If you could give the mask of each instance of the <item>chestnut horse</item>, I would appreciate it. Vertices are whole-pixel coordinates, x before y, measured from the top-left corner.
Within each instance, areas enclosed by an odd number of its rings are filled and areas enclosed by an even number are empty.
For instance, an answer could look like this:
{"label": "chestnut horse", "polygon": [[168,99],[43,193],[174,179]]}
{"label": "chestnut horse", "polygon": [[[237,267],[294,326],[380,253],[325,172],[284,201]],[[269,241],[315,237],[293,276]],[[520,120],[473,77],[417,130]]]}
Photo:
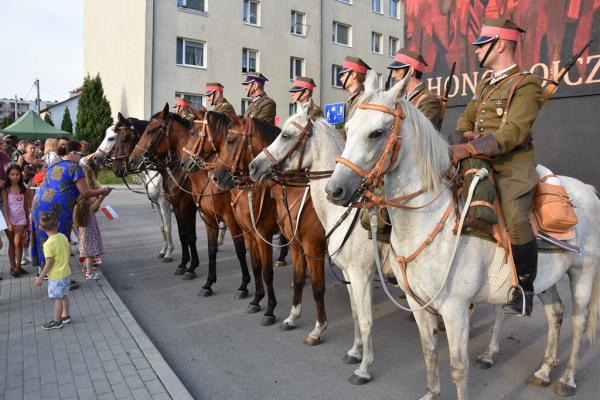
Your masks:
{"label": "chestnut horse", "polygon": [[[246,249],[243,237],[243,233],[233,214],[231,206],[231,195],[229,191],[219,190],[209,179],[205,169],[193,172],[186,172],[192,187],[178,188],[192,198],[195,206],[200,209],[202,218],[205,223],[208,245],[209,265],[207,279],[199,295],[205,297],[213,294],[212,286],[217,281],[216,262],[219,222],[224,221],[230,230],[242,273],[242,282],[236,295],[237,300],[247,298],[249,294],[247,286],[251,280],[246,260]],[[163,111],[153,116],[131,153],[130,160],[138,162],[137,158],[146,158],[153,162],[164,165],[167,175],[165,179],[175,186],[179,185],[170,168],[182,171],[180,160],[183,156],[183,149],[190,135],[191,123],[183,118],[169,112],[168,104]],[[195,276],[194,269],[189,269],[184,274]]]}
{"label": "chestnut horse", "polygon": [[[175,274],[183,274],[186,270],[187,263],[191,261],[190,266],[191,271],[198,267],[199,261],[196,246],[196,235],[195,231],[196,209],[194,201],[188,194],[176,187],[169,178],[165,176],[165,171],[159,171],[162,176],[165,197],[172,206],[176,218],[182,251],[182,260],[175,270]],[[116,144],[113,151],[112,164],[113,173],[118,177],[123,177],[134,172],[127,160],[131,152],[148,124],[148,121],[140,120],[133,118],[124,118],[119,112],[119,119],[113,130],[117,133]],[[180,170],[178,176],[184,175]],[[189,182],[182,184],[189,186]]]}
{"label": "chestnut horse", "polygon": [[[289,315],[279,327],[283,330],[290,330],[296,328],[296,322],[300,317],[302,297],[307,265],[310,273],[314,298],[317,308],[317,320],[314,330],[303,340],[306,345],[317,345],[320,341],[320,336],[327,326],[327,322],[324,303],[325,284],[324,271],[324,262],[325,244],[324,231],[313,207],[311,197],[304,188],[275,185],[270,188],[276,203],[278,225],[285,237],[294,239],[291,244],[292,258],[294,267],[293,288],[293,305]],[[211,169],[216,164],[209,162],[214,160],[217,151],[224,143],[228,133],[229,127],[232,123],[231,119],[223,114],[212,112],[195,113],[201,125],[199,134],[191,135],[184,150],[183,164],[190,170],[197,168]],[[256,150],[261,152],[263,144],[256,142]],[[255,133],[260,136],[262,131],[255,125]]]}

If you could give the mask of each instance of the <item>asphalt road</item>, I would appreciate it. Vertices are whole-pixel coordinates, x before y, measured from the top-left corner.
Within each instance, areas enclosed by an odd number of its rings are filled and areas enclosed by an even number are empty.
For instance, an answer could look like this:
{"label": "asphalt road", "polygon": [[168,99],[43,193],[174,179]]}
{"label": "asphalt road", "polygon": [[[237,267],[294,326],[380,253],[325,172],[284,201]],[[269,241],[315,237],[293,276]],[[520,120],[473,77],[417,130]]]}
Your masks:
{"label": "asphalt road", "polygon": [[[102,270],[106,277],[194,397],[198,399],[370,399],[418,399],[425,393],[425,367],[416,325],[405,320],[408,313],[397,310],[376,282],[374,293],[374,323],[373,336],[375,361],[371,368],[374,381],[364,386],[353,386],[346,382],[356,366],[342,364],[342,358],[352,344],[353,327],[347,290],[327,271],[326,304],[329,326],[320,345],[313,347],[303,345],[302,340],[314,325],[316,312],[309,285],[305,290],[303,313],[296,330],[283,332],[276,326],[263,327],[258,324],[263,313],[250,315],[243,312],[249,300],[234,300],[234,294],[241,280],[241,275],[229,235],[218,255],[218,280],[213,297],[201,298],[197,295],[206,275],[206,242],[203,228],[198,224],[198,249],[201,261],[197,280],[185,281],[171,273],[181,257],[178,244],[174,262],[166,264],[156,258],[161,242],[158,220],[145,197],[121,190],[114,190],[107,202],[118,211],[120,218],[111,222],[99,214],[106,253]],[[556,399],[551,387],[542,389],[527,387],[526,382],[542,361],[545,342],[546,323],[541,305],[537,300],[532,319],[513,318],[507,321],[496,366],[489,370],[470,369],[470,394],[472,399]],[[586,341],[582,346],[577,399],[599,399],[600,344],[591,345]],[[493,319],[492,306],[478,306],[473,317],[470,346],[471,364],[486,347]],[[558,286],[566,307],[559,352],[560,364],[551,377],[557,380],[564,369],[571,343],[570,302],[568,283],[565,278]],[[275,311],[279,323],[287,316],[291,303],[291,265],[275,270],[275,282],[278,305]],[[450,375],[447,343],[443,333],[440,338],[440,374],[442,385],[442,399],[456,399],[456,394]]]}

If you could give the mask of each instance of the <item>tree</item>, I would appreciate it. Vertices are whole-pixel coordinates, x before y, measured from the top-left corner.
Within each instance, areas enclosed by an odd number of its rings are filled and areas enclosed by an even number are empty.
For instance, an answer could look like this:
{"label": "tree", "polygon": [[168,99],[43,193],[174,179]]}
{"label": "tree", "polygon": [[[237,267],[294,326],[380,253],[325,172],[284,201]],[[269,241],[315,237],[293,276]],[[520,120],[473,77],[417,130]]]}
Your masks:
{"label": "tree", "polygon": [[99,74],[94,77],[86,76],[83,85],[78,105],[78,110],[76,120],[76,135],[78,139],[87,141],[90,146],[90,151],[94,151],[103,139],[106,129],[113,123],[110,105],[104,94],[101,79]]}
{"label": "tree", "polygon": [[10,116],[8,116],[4,118],[0,124],[0,129],[3,129],[9,126],[14,122],[12,117]]}
{"label": "tree", "polygon": [[52,126],[54,126],[54,124],[50,116],[49,112],[47,112],[44,116],[44,121]]}
{"label": "tree", "polygon": [[65,107],[65,109],[62,120],[61,125],[61,130],[71,133],[73,133],[73,126],[72,121],[70,116],[70,112],[68,107]]}

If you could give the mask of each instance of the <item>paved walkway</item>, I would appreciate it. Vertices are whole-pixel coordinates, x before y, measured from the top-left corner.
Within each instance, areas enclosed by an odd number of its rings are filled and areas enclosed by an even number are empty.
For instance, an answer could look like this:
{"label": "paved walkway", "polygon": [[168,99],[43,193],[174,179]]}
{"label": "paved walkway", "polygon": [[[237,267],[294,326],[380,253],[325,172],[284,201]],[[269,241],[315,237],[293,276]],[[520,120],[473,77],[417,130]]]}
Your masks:
{"label": "paved walkway", "polygon": [[[19,279],[10,278],[8,260],[6,254],[6,236],[2,234],[4,248],[0,254],[0,275],[3,279],[0,283],[0,400],[25,399],[145,399],[191,399],[190,395],[124,305],[107,280],[86,281],[78,268],[74,275],[80,284],[80,288],[70,293],[72,323],[59,330],[46,331],[41,328],[42,324],[52,319],[52,303],[47,297],[47,284],[35,288],[33,273]],[[74,257],[71,268],[76,269]]]}

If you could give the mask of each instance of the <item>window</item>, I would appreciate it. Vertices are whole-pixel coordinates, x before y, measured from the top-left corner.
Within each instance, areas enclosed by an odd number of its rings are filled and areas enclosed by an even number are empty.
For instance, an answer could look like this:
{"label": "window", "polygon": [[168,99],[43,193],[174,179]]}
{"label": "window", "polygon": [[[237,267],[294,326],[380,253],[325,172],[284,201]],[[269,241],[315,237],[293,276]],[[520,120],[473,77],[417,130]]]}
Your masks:
{"label": "window", "polygon": [[352,0],[337,0],[337,1],[348,4],[352,4]]}
{"label": "window", "polygon": [[372,41],[371,50],[373,53],[382,54],[382,34],[376,32],[372,32]]}
{"label": "window", "polygon": [[299,76],[303,76],[303,68],[304,60],[300,58],[292,57],[290,59],[290,80],[293,80],[295,77]]}
{"label": "window", "polygon": [[176,64],[180,65],[201,67],[205,67],[205,59],[204,54],[205,46],[205,42],[193,41],[181,38],[177,38],[176,57]]}
{"label": "window", "polygon": [[342,70],[342,66],[336,65],[332,65],[332,76],[331,85],[336,88],[343,88],[342,82],[341,81],[339,77],[339,72]]}
{"label": "window", "polygon": [[249,106],[251,102],[251,99],[249,98],[242,98],[241,101],[241,114],[244,115]]}
{"label": "window", "polygon": [[383,13],[382,8],[382,0],[372,0],[372,11],[376,13]]}
{"label": "window", "polygon": [[243,22],[246,24],[258,26],[260,25],[260,2],[256,0],[243,0]]}
{"label": "window", "polygon": [[202,12],[206,12],[206,1],[204,0],[177,0],[177,6],[182,8],[194,10]]}
{"label": "window", "polygon": [[383,89],[384,85],[383,79],[383,75],[381,73],[377,73],[378,85],[379,89]]}
{"label": "window", "polygon": [[390,36],[389,39],[389,56],[391,57],[395,57],[395,56],[398,51],[398,38],[397,38]]}
{"label": "window", "polygon": [[291,116],[297,113],[297,104],[296,102],[294,103],[290,103],[289,106],[289,116]]}
{"label": "window", "polygon": [[399,0],[390,0],[390,17],[398,19],[400,18],[400,14],[399,13],[400,11]]}
{"label": "window", "polygon": [[351,46],[351,26],[347,25],[334,21],[333,24],[333,35],[332,39],[334,43],[340,44],[348,46]]}
{"label": "window", "polygon": [[256,72],[258,69],[258,51],[249,49],[243,48],[242,55],[242,73],[252,72]]}
{"label": "window", "polygon": [[305,33],[304,30],[305,22],[304,24],[305,14],[292,10],[291,13],[291,33],[297,35],[302,35],[302,37]]}
{"label": "window", "polygon": [[198,94],[193,94],[176,92],[175,96],[177,97],[181,97],[185,100],[188,101],[195,110],[199,110],[203,103],[203,96]]}

